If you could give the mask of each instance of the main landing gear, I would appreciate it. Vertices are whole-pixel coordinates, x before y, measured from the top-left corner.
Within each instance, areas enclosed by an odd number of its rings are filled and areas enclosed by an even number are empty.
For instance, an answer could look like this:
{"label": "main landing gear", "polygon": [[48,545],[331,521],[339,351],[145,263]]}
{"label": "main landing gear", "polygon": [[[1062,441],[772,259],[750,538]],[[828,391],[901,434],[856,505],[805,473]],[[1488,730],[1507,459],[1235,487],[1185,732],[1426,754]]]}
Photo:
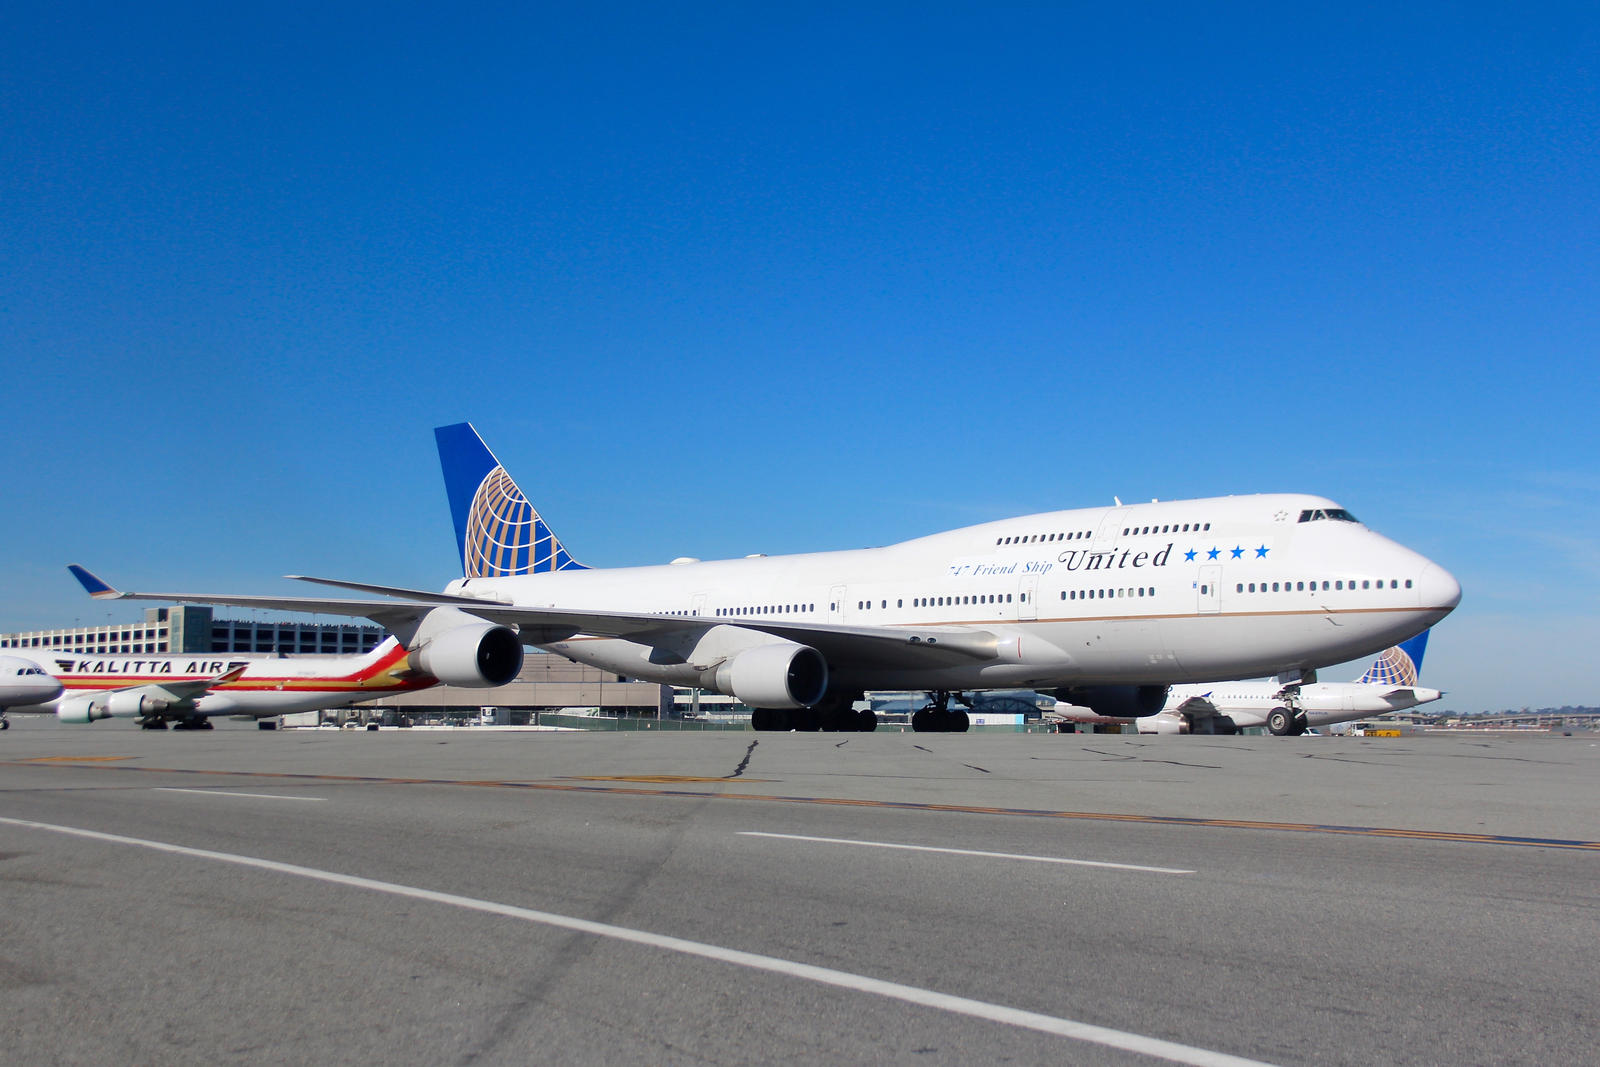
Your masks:
{"label": "main landing gear", "polygon": [[851,706],[863,694],[855,693],[831,694],[815,707],[794,709],[753,708],[751,719],[752,730],[760,731],[839,732],[871,732],[877,729],[877,715],[869,709],[856,710]]}
{"label": "main landing gear", "polygon": [[1286,707],[1273,708],[1267,718],[1267,726],[1270,733],[1275,736],[1298,736],[1304,734],[1308,728],[1305,714]]}
{"label": "main landing gear", "polygon": [[914,732],[967,732],[970,728],[970,718],[965,710],[950,710],[948,706],[952,696],[967,708],[971,707],[971,699],[961,694],[948,691],[937,691],[929,693],[930,703],[912,715],[911,724]]}

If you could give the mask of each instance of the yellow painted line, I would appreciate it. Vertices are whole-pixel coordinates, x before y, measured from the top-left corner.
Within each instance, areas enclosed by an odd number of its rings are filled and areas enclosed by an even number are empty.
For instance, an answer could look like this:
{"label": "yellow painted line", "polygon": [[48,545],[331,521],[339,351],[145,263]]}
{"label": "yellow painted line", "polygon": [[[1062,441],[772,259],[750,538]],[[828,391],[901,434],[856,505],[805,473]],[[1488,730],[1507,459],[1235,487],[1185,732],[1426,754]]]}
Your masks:
{"label": "yellow painted line", "polygon": [[97,763],[122,761],[136,758],[131,756],[50,756],[26,759],[18,762],[29,763]]}
{"label": "yellow painted line", "polygon": [[733,779],[722,777],[709,777],[674,775],[615,775],[613,776],[562,776],[563,780],[605,782],[609,781],[662,784],[730,782],[730,781],[767,783],[771,780],[745,778]]}

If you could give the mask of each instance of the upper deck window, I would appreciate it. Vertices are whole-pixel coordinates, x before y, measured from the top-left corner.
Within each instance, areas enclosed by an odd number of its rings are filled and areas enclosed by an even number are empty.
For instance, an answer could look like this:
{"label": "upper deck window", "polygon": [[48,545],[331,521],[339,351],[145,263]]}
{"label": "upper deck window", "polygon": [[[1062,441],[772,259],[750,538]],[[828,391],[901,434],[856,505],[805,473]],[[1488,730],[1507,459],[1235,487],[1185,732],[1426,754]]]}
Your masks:
{"label": "upper deck window", "polygon": [[1303,523],[1315,521],[1328,520],[1356,523],[1359,521],[1347,510],[1342,508],[1328,508],[1324,509],[1309,509],[1301,511],[1298,522]]}

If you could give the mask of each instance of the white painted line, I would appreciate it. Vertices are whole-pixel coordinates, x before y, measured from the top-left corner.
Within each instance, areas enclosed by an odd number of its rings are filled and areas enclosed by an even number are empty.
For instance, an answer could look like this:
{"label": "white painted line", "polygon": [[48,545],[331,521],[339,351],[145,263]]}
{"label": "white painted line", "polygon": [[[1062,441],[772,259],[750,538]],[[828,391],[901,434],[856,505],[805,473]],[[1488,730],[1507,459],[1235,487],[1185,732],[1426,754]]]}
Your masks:
{"label": "white painted line", "polygon": [[210,796],[222,796],[262,799],[300,801],[323,801],[327,798],[316,797],[260,794],[204,789],[193,789],[173,787],[154,787],[153,791],[159,791],[183,793]]}
{"label": "white painted line", "polygon": [[1150,1037],[779,958],[505,904],[269,860],[77,828],[0,816],[1,824],[214,861],[507,917],[866,993],[916,1005],[1200,1067],[1262,1067],[1262,1062]]}
{"label": "white painted line", "polygon": [[1198,873],[1194,870],[1169,868],[1024,854],[1018,854],[893,843],[750,831],[743,831],[738,835],[810,842],[948,854],[975,857],[1007,859],[1032,862],[1049,863],[1175,875]]}

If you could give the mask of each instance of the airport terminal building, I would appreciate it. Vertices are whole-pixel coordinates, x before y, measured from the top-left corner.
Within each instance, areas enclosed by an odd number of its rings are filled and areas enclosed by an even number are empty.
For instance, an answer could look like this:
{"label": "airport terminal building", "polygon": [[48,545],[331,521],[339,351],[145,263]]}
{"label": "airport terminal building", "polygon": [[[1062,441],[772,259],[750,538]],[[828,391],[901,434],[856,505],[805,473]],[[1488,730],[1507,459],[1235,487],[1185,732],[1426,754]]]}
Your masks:
{"label": "airport terminal building", "polygon": [[83,654],[218,653],[259,653],[289,655],[354,655],[370,651],[387,636],[380,626],[345,623],[325,624],[305,622],[216,619],[210,606],[186,605],[146,609],[143,622],[89,626],[0,634],[0,649],[61,649]]}

